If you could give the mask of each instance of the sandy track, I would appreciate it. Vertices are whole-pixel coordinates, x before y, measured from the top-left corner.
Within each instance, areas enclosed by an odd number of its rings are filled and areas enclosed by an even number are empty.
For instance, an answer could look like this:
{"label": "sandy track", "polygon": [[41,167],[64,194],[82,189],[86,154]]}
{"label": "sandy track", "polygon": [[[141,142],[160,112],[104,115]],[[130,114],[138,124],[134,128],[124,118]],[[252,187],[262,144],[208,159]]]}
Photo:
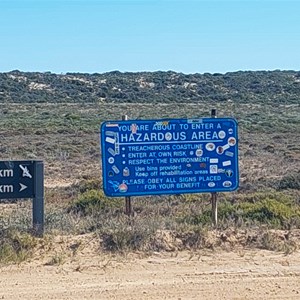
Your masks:
{"label": "sandy track", "polygon": [[300,299],[300,253],[295,253],[288,256],[272,252],[251,250],[238,253],[226,252],[215,253],[211,252],[200,252],[196,253],[182,252],[177,255],[168,253],[160,254],[154,254],[149,257],[138,257],[138,255],[131,255],[127,258],[108,255],[77,257],[59,266],[48,266],[35,261],[17,266],[8,266],[0,268],[0,299],[126,299],[265,299]]}

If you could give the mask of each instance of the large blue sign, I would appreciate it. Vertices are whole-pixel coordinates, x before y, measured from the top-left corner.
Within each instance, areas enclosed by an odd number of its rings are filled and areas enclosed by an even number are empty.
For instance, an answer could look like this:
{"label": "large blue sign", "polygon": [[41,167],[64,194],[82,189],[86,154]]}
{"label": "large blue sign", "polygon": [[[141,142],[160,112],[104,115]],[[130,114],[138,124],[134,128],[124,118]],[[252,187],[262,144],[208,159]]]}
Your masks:
{"label": "large blue sign", "polygon": [[101,125],[101,139],[103,174],[103,186],[106,196],[128,196],[162,194],[172,194],[234,191],[238,186],[238,147],[237,124],[233,118],[203,118],[199,119],[175,119],[151,120],[107,121]]}

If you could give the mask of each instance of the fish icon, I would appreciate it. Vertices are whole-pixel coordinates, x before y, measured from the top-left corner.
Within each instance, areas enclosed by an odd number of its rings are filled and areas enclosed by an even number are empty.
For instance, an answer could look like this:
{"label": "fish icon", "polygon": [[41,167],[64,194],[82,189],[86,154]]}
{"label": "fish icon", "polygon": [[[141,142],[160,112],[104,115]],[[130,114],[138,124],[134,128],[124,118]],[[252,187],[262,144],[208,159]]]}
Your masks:
{"label": "fish icon", "polygon": [[115,192],[116,192],[120,189],[119,188],[120,183],[117,181],[113,181],[109,180],[108,183],[111,184]]}
{"label": "fish icon", "polygon": [[19,165],[19,166],[23,172],[22,177],[27,177],[32,178],[32,176],[29,171],[27,167],[25,166]]}

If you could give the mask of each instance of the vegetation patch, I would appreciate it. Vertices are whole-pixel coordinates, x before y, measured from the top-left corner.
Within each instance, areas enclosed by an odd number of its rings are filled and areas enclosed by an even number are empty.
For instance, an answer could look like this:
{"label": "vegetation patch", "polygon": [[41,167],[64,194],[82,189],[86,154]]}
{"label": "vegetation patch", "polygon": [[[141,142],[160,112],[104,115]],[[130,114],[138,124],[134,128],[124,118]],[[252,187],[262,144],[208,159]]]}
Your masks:
{"label": "vegetation patch", "polygon": [[292,189],[300,189],[300,171],[298,172],[294,172],[285,176],[284,175],[280,181],[279,180],[278,188],[279,190]]}
{"label": "vegetation patch", "polygon": [[[0,73],[0,87],[1,91],[0,98],[1,102],[56,103],[76,102],[80,103],[89,102],[122,102],[127,103],[140,101],[144,103],[151,102],[172,102],[177,101],[183,103],[197,102],[205,100],[211,100],[219,102],[224,102],[228,100],[238,101],[246,103],[250,101],[261,101],[277,103],[284,103],[288,101],[296,104],[299,100],[299,81],[300,73],[296,71],[261,71],[229,72],[225,74],[216,73],[192,74],[185,74],[168,71],[125,73],[115,71],[102,74],[91,74],[73,73],[61,74],[29,72],[22,72],[15,70],[8,73]],[[65,115],[70,119],[77,120],[79,116],[75,115]]]}
{"label": "vegetation patch", "polygon": [[[300,209],[293,199],[282,195],[281,198],[275,193],[267,194],[261,193],[263,194],[256,194],[246,197],[238,202],[231,202],[227,200],[221,201],[220,200],[218,209],[219,225],[221,227],[226,227],[229,225],[253,225],[262,224],[267,225],[271,228],[278,228],[282,229],[297,228],[300,224]],[[180,222],[185,222],[192,225],[201,225],[203,226],[211,224],[211,211],[210,207],[203,207],[202,211],[188,214],[179,219]]]}
{"label": "vegetation patch", "polygon": [[103,225],[98,231],[98,234],[102,242],[102,246],[104,250],[115,252],[133,251],[142,250],[147,250],[145,251],[153,250],[153,239],[159,227],[159,225],[155,220],[151,219],[145,219],[138,217],[133,219],[129,219],[125,216],[121,216],[114,220],[107,220]]}
{"label": "vegetation patch", "polygon": [[101,211],[103,214],[103,212],[107,212],[113,209],[120,209],[122,205],[120,199],[121,198],[109,198],[104,195],[102,191],[94,189],[90,189],[92,190],[87,190],[78,196],[78,197],[70,207],[70,211],[82,214],[84,215],[96,213]]}
{"label": "vegetation patch", "polygon": [[31,236],[30,234],[26,233],[22,233],[18,231],[11,229],[5,229],[0,232],[0,263],[19,263],[27,259],[32,256],[34,248],[37,244],[36,239]]}

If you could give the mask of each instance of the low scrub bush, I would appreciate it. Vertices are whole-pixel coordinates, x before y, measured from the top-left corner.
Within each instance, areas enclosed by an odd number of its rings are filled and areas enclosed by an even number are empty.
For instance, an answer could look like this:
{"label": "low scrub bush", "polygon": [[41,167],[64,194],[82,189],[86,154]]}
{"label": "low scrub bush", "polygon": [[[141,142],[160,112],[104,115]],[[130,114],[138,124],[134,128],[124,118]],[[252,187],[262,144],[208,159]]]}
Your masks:
{"label": "low scrub bush", "polygon": [[292,173],[283,177],[282,178],[279,182],[278,187],[279,190],[292,189],[300,189],[300,172],[296,172],[298,173]]}
{"label": "low scrub bush", "polygon": [[298,248],[298,238],[290,238],[290,231],[262,230],[262,231],[257,233],[255,239],[251,242],[253,243],[255,247],[272,251],[277,251],[284,252],[286,255],[295,252]]}
{"label": "low scrub bush", "polygon": [[102,245],[104,250],[120,252],[134,250],[132,251],[141,250],[152,250],[151,243],[159,227],[159,223],[152,219],[137,218],[131,219],[125,216],[121,216],[114,220],[107,220],[98,231],[99,236],[102,241]]}
{"label": "low scrub bush", "polygon": [[[219,223],[221,227],[226,227],[226,224],[230,225],[234,224],[237,225],[242,223],[247,224],[266,224],[273,228],[289,229],[292,227],[298,227],[300,224],[300,209],[290,198],[286,197],[279,198],[267,195],[257,195],[240,202],[233,203],[226,200],[219,203],[218,212]],[[192,225],[199,225],[203,226],[211,224],[211,211],[210,207],[206,207],[201,212],[190,214],[192,213],[187,214],[178,220]]]}
{"label": "low scrub bush", "polygon": [[34,247],[36,246],[36,239],[31,236],[30,234],[26,233],[21,233],[18,231],[11,229],[4,229],[0,234],[0,263],[19,263],[27,259],[32,255]]}
{"label": "low scrub bush", "polygon": [[122,202],[121,204],[120,198],[109,198],[104,195],[102,191],[94,189],[90,189],[92,190],[87,190],[78,196],[78,197],[71,206],[70,209],[72,212],[81,213],[85,215],[88,214],[92,214],[97,212],[98,211],[106,212],[113,209],[118,209],[122,207]]}
{"label": "low scrub bush", "polygon": [[78,186],[78,189],[80,193],[82,193],[86,192],[90,190],[100,190],[101,188],[101,184],[100,180],[96,179],[87,179],[82,181],[81,181]]}
{"label": "low scrub bush", "polygon": [[298,221],[300,225],[300,211],[298,207],[294,206],[290,203],[286,203],[270,198],[265,199],[255,203],[243,203],[239,204],[237,212],[240,212],[241,216],[246,219],[258,221],[259,223],[270,224],[276,227],[285,228],[289,227],[289,224],[294,223],[294,221]]}

